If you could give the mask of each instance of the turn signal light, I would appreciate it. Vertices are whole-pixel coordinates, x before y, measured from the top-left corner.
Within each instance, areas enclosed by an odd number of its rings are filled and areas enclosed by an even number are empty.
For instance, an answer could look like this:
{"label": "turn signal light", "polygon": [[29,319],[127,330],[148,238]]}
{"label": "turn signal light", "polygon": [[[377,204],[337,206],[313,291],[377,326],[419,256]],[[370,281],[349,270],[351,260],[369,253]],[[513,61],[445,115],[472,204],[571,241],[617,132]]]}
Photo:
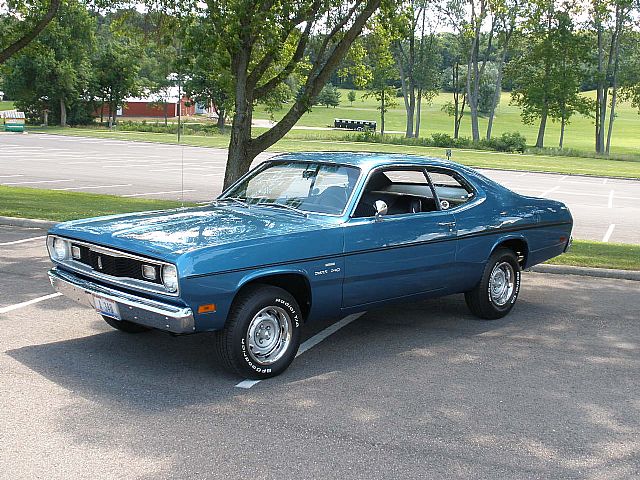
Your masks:
{"label": "turn signal light", "polygon": [[203,304],[205,305],[200,305],[198,308],[198,313],[204,313],[215,312],[216,310],[216,305],[214,304]]}

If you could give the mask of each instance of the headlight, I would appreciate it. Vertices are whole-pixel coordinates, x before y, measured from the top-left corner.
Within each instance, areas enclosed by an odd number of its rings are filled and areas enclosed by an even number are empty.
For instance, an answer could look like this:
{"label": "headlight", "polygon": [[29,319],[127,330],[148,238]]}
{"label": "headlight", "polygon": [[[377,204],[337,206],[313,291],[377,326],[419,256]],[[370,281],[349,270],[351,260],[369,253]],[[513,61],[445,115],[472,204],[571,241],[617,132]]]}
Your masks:
{"label": "headlight", "polygon": [[51,244],[50,253],[53,259],[57,261],[63,261],[67,259],[68,255],[68,246],[66,241],[58,237],[54,237]]}
{"label": "headlight", "polygon": [[178,288],[178,276],[176,267],[172,265],[165,265],[162,269],[162,281],[166,289],[170,292],[176,292]]}

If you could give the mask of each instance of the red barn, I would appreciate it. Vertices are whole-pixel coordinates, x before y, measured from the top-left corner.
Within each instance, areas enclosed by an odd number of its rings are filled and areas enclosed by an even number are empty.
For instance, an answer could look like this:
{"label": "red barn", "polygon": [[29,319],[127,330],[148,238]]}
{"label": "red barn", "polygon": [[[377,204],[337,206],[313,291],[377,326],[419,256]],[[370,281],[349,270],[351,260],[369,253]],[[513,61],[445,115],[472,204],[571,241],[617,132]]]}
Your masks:
{"label": "red barn", "polygon": [[[146,96],[126,98],[123,102],[122,107],[117,110],[117,116],[124,117],[141,117],[164,118],[166,113],[166,117],[173,118],[178,116],[178,106],[180,105],[181,116],[190,116],[195,114],[196,110],[195,102],[191,101],[187,96],[183,94],[179,104],[177,103],[178,91],[177,87],[172,87],[166,93],[166,95],[158,94],[150,94]],[[107,117],[109,114],[109,106],[105,104],[102,109],[103,116]],[[100,115],[100,109],[95,114]]]}

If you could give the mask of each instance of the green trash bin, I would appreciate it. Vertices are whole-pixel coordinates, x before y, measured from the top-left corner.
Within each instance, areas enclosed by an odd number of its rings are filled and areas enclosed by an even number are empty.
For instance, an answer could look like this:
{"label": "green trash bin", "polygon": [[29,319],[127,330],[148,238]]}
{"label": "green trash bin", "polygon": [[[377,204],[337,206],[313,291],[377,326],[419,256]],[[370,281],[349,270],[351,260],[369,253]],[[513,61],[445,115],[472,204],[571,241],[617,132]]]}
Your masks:
{"label": "green trash bin", "polygon": [[10,111],[12,112],[5,112],[4,117],[4,122],[5,126],[4,130],[8,132],[24,132],[25,124],[25,116],[24,112]]}

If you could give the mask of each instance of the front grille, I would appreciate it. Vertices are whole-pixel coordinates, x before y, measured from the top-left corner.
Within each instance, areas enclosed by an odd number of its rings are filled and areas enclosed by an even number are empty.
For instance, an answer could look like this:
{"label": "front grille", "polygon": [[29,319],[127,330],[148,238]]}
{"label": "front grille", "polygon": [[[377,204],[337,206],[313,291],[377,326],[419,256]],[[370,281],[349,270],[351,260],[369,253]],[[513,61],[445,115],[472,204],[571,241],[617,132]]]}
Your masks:
{"label": "front grille", "polygon": [[[77,247],[80,251],[80,258],[74,258],[75,261],[81,263],[90,267],[97,272],[116,277],[135,279],[157,284],[162,284],[161,277],[161,267],[153,262],[146,263],[138,259],[116,256],[105,253],[92,250],[86,245],[72,243],[72,247]],[[156,268],[156,280],[150,280],[142,276],[142,268],[143,264],[152,265]]]}

